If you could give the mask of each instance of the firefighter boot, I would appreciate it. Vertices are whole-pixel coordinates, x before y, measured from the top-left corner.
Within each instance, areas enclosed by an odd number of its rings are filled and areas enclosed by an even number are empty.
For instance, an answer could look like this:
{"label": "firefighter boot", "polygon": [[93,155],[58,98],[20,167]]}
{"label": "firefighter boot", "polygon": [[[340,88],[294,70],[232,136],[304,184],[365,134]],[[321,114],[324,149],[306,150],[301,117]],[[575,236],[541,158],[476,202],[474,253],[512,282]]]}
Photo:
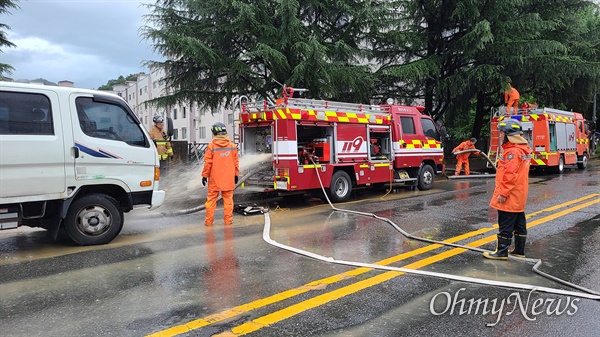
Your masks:
{"label": "firefighter boot", "polygon": [[513,250],[508,253],[512,256],[523,258],[526,256],[524,252],[527,235],[517,234],[515,232],[514,236],[515,240],[515,246]]}
{"label": "firefighter boot", "polygon": [[506,238],[499,235],[498,234],[497,239],[496,250],[493,252],[484,252],[483,255],[486,258],[490,259],[503,260],[507,260],[508,258],[508,250],[511,244],[512,240],[512,238]]}

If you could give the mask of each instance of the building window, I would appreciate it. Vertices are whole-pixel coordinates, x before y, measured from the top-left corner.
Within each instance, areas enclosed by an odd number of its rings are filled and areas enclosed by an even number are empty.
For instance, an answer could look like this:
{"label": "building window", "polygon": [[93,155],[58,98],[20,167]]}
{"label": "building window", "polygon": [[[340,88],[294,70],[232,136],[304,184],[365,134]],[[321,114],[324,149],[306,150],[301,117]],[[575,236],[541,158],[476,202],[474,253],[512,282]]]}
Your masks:
{"label": "building window", "polygon": [[231,125],[233,124],[233,114],[228,114],[228,124]]}
{"label": "building window", "polygon": [[173,112],[173,119],[176,120],[177,118],[177,109],[175,108]]}
{"label": "building window", "polygon": [[199,139],[203,139],[206,138],[206,127],[202,126],[204,127],[199,127],[198,132],[199,130]]}
{"label": "building window", "polygon": [[186,117],[186,107],[183,107],[182,110],[182,118],[185,119]]}
{"label": "building window", "polygon": [[142,94],[142,88],[140,88],[139,92],[140,90],[140,97]]}
{"label": "building window", "polygon": [[181,132],[182,130],[182,139],[185,139],[183,140],[187,139],[187,129],[186,127],[182,127]]}
{"label": "building window", "polygon": [[174,129],[173,132],[173,140],[177,140],[178,138],[178,129]]}

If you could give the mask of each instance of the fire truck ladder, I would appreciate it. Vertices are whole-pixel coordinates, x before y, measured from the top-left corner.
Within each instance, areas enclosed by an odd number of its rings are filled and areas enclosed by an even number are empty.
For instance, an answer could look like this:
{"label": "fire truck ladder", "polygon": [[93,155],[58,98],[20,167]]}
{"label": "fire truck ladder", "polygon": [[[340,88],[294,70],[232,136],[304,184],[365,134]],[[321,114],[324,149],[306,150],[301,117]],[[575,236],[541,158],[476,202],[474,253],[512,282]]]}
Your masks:
{"label": "fire truck ladder", "polygon": [[374,105],[369,105],[357,103],[349,103],[334,101],[319,100],[300,98],[290,98],[278,104],[273,104],[267,101],[250,103],[245,107],[248,112],[256,112],[272,110],[283,108],[298,109],[325,111],[347,112],[361,114],[382,115],[389,116],[389,110],[386,106]]}

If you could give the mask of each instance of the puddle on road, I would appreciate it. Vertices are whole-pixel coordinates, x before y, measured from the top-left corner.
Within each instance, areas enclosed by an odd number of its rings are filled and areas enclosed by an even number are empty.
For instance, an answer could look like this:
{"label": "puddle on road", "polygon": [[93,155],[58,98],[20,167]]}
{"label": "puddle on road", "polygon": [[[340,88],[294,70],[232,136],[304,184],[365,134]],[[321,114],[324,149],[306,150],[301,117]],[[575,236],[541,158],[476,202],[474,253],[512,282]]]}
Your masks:
{"label": "puddle on road", "polygon": [[[600,259],[598,259],[598,251],[600,251],[600,214],[587,221],[581,222],[570,228],[564,231],[544,238],[536,241],[531,245],[527,245],[527,249],[526,253],[533,257],[541,258],[544,263],[540,269],[560,278],[568,280],[577,283],[588,275],[591,275],[593,271],[600,270]],[[595,280],[596,284],[593,286],[596,291],[600,291],[600,280]]]}

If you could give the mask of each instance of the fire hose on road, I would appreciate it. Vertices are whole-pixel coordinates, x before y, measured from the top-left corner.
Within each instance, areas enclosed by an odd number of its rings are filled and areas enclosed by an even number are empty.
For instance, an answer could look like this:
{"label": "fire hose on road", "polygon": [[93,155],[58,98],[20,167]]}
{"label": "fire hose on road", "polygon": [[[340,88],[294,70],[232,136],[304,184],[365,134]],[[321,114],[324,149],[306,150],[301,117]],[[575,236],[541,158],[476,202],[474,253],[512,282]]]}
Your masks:
{"label": "fire hose on road", "polygon": [[[341,260],[337,260],[332,257],[327,257],[280,243],[270,238],[270,220],[269,211],[264,212],[265,223],[263,234],[263,239],[268,243],[274,246],[302,255],[326,262],[357,267],[364,267],[389,271],[395,271],[412,274],[434,277],[463,282],[494,286],[505,287],[524,290],[545,292],[554,294],[572,296],[600,301],[600,293],[555,277],[539,270],[542,261],[538,259],[511,257],[513,259],[534,263],[533,270],[536,274],[559,283],[580,291],[572,291],[555,288],[536,286],[527,284],[492,280],[435,272],[412,269],[397,267],[384,266],[376,264]],[[405,231],[388,218],[384,218],[371,213],[338,208],[332,204],[326,192],[318,170],[315,170],[325,197],[331,208],[336,211],[371,217],[388,223],[404,236],[409,239],[434,244],[436,244],[473,251],[480,253],[486,251],[484,249],[424,238],[415,236]]]}

